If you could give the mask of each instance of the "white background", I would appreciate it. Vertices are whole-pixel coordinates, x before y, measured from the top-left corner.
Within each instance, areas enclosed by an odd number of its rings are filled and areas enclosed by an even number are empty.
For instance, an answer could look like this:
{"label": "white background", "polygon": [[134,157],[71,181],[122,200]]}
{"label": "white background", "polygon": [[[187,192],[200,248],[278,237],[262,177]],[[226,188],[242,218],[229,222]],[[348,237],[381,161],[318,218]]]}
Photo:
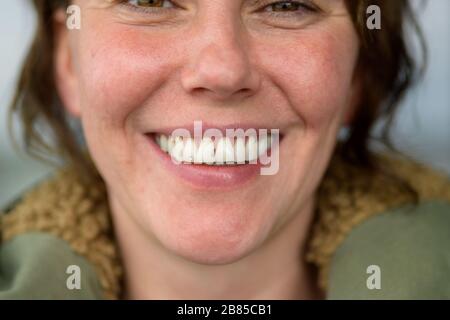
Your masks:
{"label": "white background", "polygon": [[[424,82],[406,100],[399,115],[397,124],[394,131],[396,140],[403,150],[434,167],[450,171],[450,0],[429,0],[428,6],[420,14],[430,50],[430,65]],[[35,161],[19,155],[13,151],[8,136],[6,126],[6,115],[8,104],[11,98],[20,65],[33,34],[35,19],[27,0],[0,0],[3,4],[0,13],[0,166],[0,209],[24,190],[50,172],[49,168]]]}

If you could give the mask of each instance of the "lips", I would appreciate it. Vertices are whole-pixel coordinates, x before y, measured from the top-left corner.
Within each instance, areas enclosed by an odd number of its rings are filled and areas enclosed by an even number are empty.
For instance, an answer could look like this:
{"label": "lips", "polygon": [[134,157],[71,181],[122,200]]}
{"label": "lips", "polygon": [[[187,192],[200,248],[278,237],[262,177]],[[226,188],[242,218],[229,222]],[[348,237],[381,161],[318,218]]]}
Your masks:
{"label": "lips", "polygon": [[[166,132],[157,132],[147,133],[146,137],[151,147],[161,160],[163,168],[168,172],[178,177],[192,188],[200,190],[225,190],[234,189],[250,182],[259,176],[262,165],[260,161],[261,156],[270,156],[273,146],[283,139],[277,134],[273,135],[271,130],[263,130],[268,134],[229,137],[225,135],[219,138],[203,136],[187,137],[174,137]],[[274,144],[276,138],[278,142]]]}

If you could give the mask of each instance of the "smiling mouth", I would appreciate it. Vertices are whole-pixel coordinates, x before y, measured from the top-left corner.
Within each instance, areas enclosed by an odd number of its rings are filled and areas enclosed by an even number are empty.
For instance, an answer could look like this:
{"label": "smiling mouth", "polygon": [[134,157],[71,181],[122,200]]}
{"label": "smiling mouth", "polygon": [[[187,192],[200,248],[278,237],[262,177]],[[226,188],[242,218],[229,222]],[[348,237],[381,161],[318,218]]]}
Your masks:
{"label": "smiling mouth", "polygon": [[273,135],[269,133],[260,135],[240,136],[231,138],[226,136],[219,138],[204,137],[196,138],[176,136],[176,137],[159,133],[153,133],[152,138],[162,151],[170,156],[174,160],[180,163],[196,165],[225,166],[233,166],[253,164],[258,164],[260,157],[269,155],[272,147],[275,145],[275,139],[281,140],[283,136]]}

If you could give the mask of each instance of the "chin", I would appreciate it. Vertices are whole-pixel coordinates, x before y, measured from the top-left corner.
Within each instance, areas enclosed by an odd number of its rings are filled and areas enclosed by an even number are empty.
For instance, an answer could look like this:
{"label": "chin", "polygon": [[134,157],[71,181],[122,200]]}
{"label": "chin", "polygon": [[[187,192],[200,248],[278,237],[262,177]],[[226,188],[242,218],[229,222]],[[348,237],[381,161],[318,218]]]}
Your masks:
{"label": "chin", "polygon": [[240,260],[254,250],[266,237],[269,227],[263,223],[262,214],[259,219],[251,218],[252,213],[243,208],[235,208],[231,210],[227,208],[206,210],[190,208],[181,211],[164,213],[153,231],[163,246],[179,256],[194,263],[213,265],[229,264]]}

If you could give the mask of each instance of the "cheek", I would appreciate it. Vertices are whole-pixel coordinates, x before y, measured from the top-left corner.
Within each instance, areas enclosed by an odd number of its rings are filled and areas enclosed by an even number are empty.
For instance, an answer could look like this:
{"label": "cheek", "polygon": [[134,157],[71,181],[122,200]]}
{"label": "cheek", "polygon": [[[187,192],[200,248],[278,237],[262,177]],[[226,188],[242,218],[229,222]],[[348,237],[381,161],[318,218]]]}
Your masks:
{"label": "cheek", "polygon": [[166,77],[172,68],[171,64],[175,63],[175,49],[168,45],[168,40],[164,37],[146,35],[140,30],[132,30],[132,27],[109,25],[108,28],[95,26],[96,33],[85,33],[80,36],[79,49],[78,75],[81,80],[80,90],[83,115],[84,120],[95,118],[101,123],[116,128],[124,126],[126,117],[137,108],[145,103],[149,97],[149,93],[154,91],[166,81]]}
{"label": "cheek", "polygon": [[302,35],[288,42],[282,42],[277,45],[264,49],[267,54],[262,58],[272,80],[289,100],[290,105],[294,108],[296,113],[301,117],[306,127],[313,128],[318,128],[330,122],[347,107],[352,90],[352,83],[358,49],[356,36],[352,37],[352,32],[342,32],[341,34],[348,36],[346,39],[338,38],[327,32],[318,31]]}

